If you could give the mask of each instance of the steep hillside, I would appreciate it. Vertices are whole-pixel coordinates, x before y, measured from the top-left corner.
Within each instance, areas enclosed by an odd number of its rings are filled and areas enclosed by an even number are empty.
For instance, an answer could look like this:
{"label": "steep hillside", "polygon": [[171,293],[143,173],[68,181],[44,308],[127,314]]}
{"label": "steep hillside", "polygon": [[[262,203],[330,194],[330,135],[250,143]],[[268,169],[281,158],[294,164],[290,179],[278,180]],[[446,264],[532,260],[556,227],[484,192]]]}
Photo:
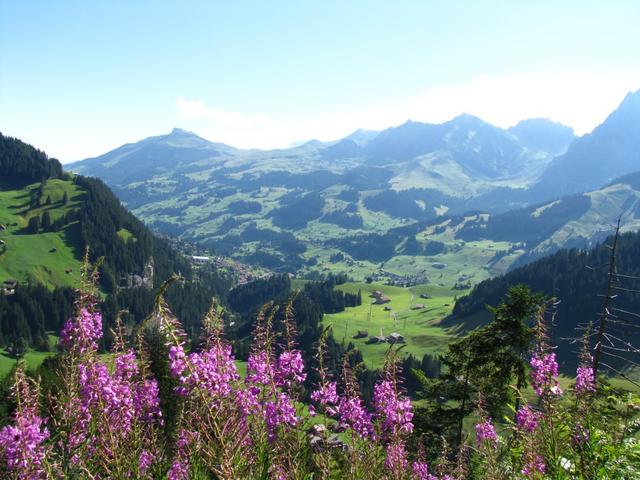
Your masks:
{"label": "steep hillside", "polygon": [[204,270],[198,271],[199,283],[187,259],[172,248],[168,242],[153,235],[135,216],[125,209],[109,189],[100,180],[63,173],[57,161],[48,159],[45,154],[16,139],[0,135],[0,166],[6,175],[0,187],[0,322],[0,346],[31,345],[48,348],[47,331],[58,331],[73,307],[72,288],[78,286],[80,265],[86,246],[90,246],[90,261],[103,257],[100,269],[100,285],[105,301],[105,317],[109,325],[120,307],[130,309],[129,321],[139,320],[148,312],[153,300],[153,289],[173,273],[182,272],[187,282],[173,289],[173,297],[194,323],[214,294],[224,297],[229,283],[212,271]]}
{"label": "steep hillside", "polygon": [[[48,179],[40,191],[42,183],[34,183],[21,188],[9,189],[5,188],[0,193],[0,281],[14,279],[23,282],[27,281],[40,283],[52,288],[56,286],[77,286],[79,278],[79,252],[81,248],[74,222],[64,222],[65,217],[74,213],[80,208],[86,192],[70,180]],[[30,222],[37,221],[39,225],[37,231],[29,227]],[[41,194],[41,199],[36,202],[35,197]]]}
{"label": "steep hillside", "polygon": [[526,253],[516,262],[521,264],[563,248],[582,247],[590,247],[612,234],[617,217],[621,218],[622,231],[640,231],[640,173],[635,173],[615,180],[602,188],[582,194],[569,196],[550,202],[494,215],[477,215],[458,228],[455,233],[456,238],[466,241],[491,240],[518,243]]}
{"label": "steep hillside", "polygon": [[[552,333],[556,342],[579,335],[575,329],[580,324],[585,325],[590,321],[596,322],[602,309],[602,295],[606,292],[607,271],[602,267],[608,265],[612,240],[610,236],[606,241],[590,250],[562,250],[498,277],[484,281],[475,286],[469,295],[460,298],[456,303],[452,315],[444,324],[466,325],[471,329],[489,317],[485,305],[497,305],[511,285],[524,284],[536,291],[559,300]],[[618,242],[617,272],[630,277],[640,278],[640,233],[627,233],[621,235]],[[617,337],[636,343],[639,339],[637,321],[633,314],[618,313],[620,320],[610,327]],[[625,290],[617,290],[613,305],[617,308],[631,312],[640,312],[640,296]],[[640,287],[638,279],[619,277],[616,285],[635,291]],[[564,359],[575,356],[564,341],[558,352]]]}
{"label": "steep hillside", "polygon": [[551,163],[538,183],[532,190],[532,194],[539,198],[556,198],[560,196],[595,189],[617,177],[637,171],[640,166],[640,90],[627,95],[619,107],[608,116],[606,120],[591,133],[578,139],[572,144],[564,155],[558,157]]}

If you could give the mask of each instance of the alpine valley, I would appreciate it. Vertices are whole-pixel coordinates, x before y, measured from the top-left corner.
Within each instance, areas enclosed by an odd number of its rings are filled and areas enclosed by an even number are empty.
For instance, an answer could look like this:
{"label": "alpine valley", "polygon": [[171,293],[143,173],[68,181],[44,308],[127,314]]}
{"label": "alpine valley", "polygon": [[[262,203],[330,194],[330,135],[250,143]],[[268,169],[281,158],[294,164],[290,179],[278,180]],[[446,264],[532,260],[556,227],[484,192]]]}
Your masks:
{"label": "alpine valley", "polygon": [[359,130],[335,142],[310,141],[294,148],[268,151],[242,150],[206,140],[182,129],[122,146],[103,155],[68,165],[69,170],[101,179],[109,185],[124,204],[153,229],[228,256],[276,271],[294,273],[312,278],[320,274],[343,272],[353,279],[385,278],[404,285],[431,282],[465,287],[565,247],[589,247],[612,233],[616,217],[622,217],[622,230],[637,230],[640,222],[640,91],[628,94],[623,103],[589,134],[577,138],[571,129],[545,119],[525,120],[508,129],[500,129],[466,113],[439,125],[411,121],[379,132]]}

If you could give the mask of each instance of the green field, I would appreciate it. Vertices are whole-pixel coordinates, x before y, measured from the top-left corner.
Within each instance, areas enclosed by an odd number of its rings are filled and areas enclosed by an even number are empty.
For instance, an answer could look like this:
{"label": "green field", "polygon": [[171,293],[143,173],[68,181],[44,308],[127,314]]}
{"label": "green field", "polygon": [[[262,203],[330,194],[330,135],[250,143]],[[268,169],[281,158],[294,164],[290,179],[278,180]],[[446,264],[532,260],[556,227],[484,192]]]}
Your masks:
{"label": "green field", "polygon": [[[403,350],[406,354],[410,353],[420,358],[426,353],[444,353],[449,342],[456,336],[455,328],[445,328],[439,325],[439,321],[451,313],[455,292],[449,288],[433,285],[425,285],[408,288],[388,286],[377,283],[347,283],[336,287],[346,292],[355,293],[361,289],[363,300],[362,305],[347,309],[343,312],[325,315],[323,323],[332,326],[333,335],[335,340],[346,345],[352,341],[362,353],[367,367],[371,369],[380,368],[390,344],[366,344],[368,338],[353,339],[359,330],[366,330],[370,336],[379,336],[381,331],[386,336],[396,331],[405,337],[406,345]],[[392,300],[386,305],[373,305],[369,295],[376,290],[381,291]],[[411,309],[417,304],[423,304],[425,308],[417,310]],[[420,298],[420,294],[427,294],[432,298],[426,299]],[[385,306],[389,307],[391,311],[385,311]]]}
{"label": "green field", "polygon": [[[22,358],[26,363],[28,369],[36,370],[46,358],[55,355],[59,337],[49,333],[49,352],[41,352],[31,349],[28,350]],[[4,349],[0,349],[0,379],[4,378],[11,370],[15,365],[18,360],[14,357],[9,355]]]}
{"label": "green field", "polygon": [[[51,197],[51,204],[33,208],[29,208],[30,192],[38,188],[39,184],[33,184],[19,190],[0,190],[0,223],[7,228],[0,232],[0,238],[4,243],[0,248],[0,281],[11,279],[41,283],[49,287],[58,286],[76,286],[79,281],[79,270],[81,253],[75,245],[71,224],[61,231],[30,234],[24,232],[29,220],[33,216],[41,216],[45,210],[49,210],[52,222],[64,215],[71,209],[77,208],[82,199],[83,191],[70,181],[54,179],[47,181],[42,198]],[[70,201],[65,205],[62,201],[65,191]]]}

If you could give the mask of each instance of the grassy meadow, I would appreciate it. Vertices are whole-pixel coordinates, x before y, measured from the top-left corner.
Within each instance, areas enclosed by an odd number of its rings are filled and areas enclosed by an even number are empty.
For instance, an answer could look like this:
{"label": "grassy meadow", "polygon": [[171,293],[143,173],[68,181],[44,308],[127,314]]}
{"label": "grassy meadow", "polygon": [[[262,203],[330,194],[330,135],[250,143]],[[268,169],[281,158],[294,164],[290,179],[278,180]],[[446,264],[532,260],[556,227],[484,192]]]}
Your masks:
{"label": "grassy meadow", "polygon": [[[7,228],[0,232],[0,238],[4,243],[0,248],[0,281],[11,279],[41,283],[49,287],[58,286],[76,286],[79,281],[79,270],[81,254],[75,244],[71,225],[59,232],[43,232],[36,234],[27,234],[25,230],[30,218],[34,216],[41,216],[45,210],[49,211],[53,223],[70,210],[76,208],[81,201],[83,191],[70,181],[56,179],[47,181],[42,198],[44,203],[48,196],[52,199],[50,205],[43,204],[37,208],[29,209],[31,191],[38,188],[39,184],[33,184],[19,190],[0,190],[0,223]],[[65,205],[62,200],[66,191],[69,201]],[[71,268],[71,273],[65,273]]]}
{"label": "grassy meadow", "polygon": [[[428,285],[404,288],[372,283],[350,282],[336,287],[346,292],[355,293],[362,290],[363,302],[360,306],[348,308],[343,312],[325,315],[324,324],[332,326],[334,340],[346,344],[353,342],[362,353],[367,367],[372,369],[381,368],[385,354],[389,347],[389,343],[377,344],[367,344],[368,338],[353,339],[359,330],[366,330],[370,336],[380,335],[381,329],[384,336],[397,332],[405,337],[406,345],[403,350],[406,355],[410,353],[420,358],[426,353],[444,353],[447,345],[456,334],[455,328],[444,328],[439,325],[439,321],[451,313],[455,291],[445,287]],[[377,289],[392,299],[389,303],[382,305],[373,305],[370,296]],[[424,309],[413,310],[415,304],[424,304]],[[420,294],[428,294],[431,298],[426,299],[420,298]],[[389,307],[390,311],[385,311],[385,306]]]}
{"label": "grassy meadow", "polygon": [[[48,334],[50,352],[41,352],[29,348],[22,358],[26,363],[28,369],[33,370],[37,369],[45,359],[55,354],[59,339],[58,335]],[[5,349],[0,349],[0,379],[5,377],[11,370],[16,365],[17,359],[7,353]]]}

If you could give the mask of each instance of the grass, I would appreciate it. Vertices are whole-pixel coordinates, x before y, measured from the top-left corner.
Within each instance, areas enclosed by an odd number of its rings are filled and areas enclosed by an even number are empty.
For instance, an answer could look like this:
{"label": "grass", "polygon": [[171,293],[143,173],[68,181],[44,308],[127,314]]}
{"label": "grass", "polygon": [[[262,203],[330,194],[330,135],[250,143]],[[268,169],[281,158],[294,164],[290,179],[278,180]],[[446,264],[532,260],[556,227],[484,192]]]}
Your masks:
{"label": "grass", "polygon": [[[59,337],[50,333],[48,336],[50,351],[46,352],[40,352],[29,348],[22,358],[26,363],[28,370],[36,370],[46,358],[55,355]],[[15,365],[18,360],[14,357],[9,355],[4,349],[0,349],[0,379],[5,377]]]}
{"label": "grass", "polygon": [[117,236],[121,239],[126,243],[129,239],[133,239],[133,242],[137,240],[132,233],[128,230],[124,228],[121,228],[121,229],[117,231]]}
{"label": "grass", "polygon": [[[363,298],[363,304],[336,314],[327,314],[323,321],[324,325],[331,325],[335,340],[346,345],[351,342],[362,352],[366,367],[372,369],[377,369],[382,367],[389,344],[367,344],[367,338],[353,339],[359,330],[366,330],[370,336],[380,335],[381,328],[384,336],[396,331],[405,337],[406,345],[403,349],[404,354],[412,354],[420,358],[426,353],[436,354],[444,352],[448,344],[455,336],[455,329],[439,326],[440,320],[450,314],[453,303],[453,291],[443,287],[426,285],[409,288],[402,288],[373,283],[348,283],[336,287],[346,292],[355,293],[361,289]],[[374,290],[379,290],[391,298],[391,302],[385,305],[373,305],[369,296]],[[425,309],[413,310],[411,307],[419,303],[425,304]],[[432,297],[424,300],[418,296],[425,292]],[[392,311],[384,311],[386,305]]]}
{"label": "grass", "polygon": [[[51,205],[42,205],[36,208],[29,208],[31,191],[38,188],[39,184],[33,184],[19,190],[0,190],[0,224],[6,225],[6,230],[0,232],[0,239],[6,244],[0,247],[0,281],[10,279],[39,282],[50,288],[54,286],[77,286],[79,281],[80,252],[74,240],[73,225],[68,226],[60,231],[34,234],[26,234],[25,229],[31,216],[40,216],[48,209],[53,222],[64,215],[70,210],[77,208],[82,201],[83,192],[72,181],[48,180],[44,189],[43,200],[50,196]],[[66,191],[69,199],[66,205],[61,202]],[[70,269],[72,273],[65,273]]]}

